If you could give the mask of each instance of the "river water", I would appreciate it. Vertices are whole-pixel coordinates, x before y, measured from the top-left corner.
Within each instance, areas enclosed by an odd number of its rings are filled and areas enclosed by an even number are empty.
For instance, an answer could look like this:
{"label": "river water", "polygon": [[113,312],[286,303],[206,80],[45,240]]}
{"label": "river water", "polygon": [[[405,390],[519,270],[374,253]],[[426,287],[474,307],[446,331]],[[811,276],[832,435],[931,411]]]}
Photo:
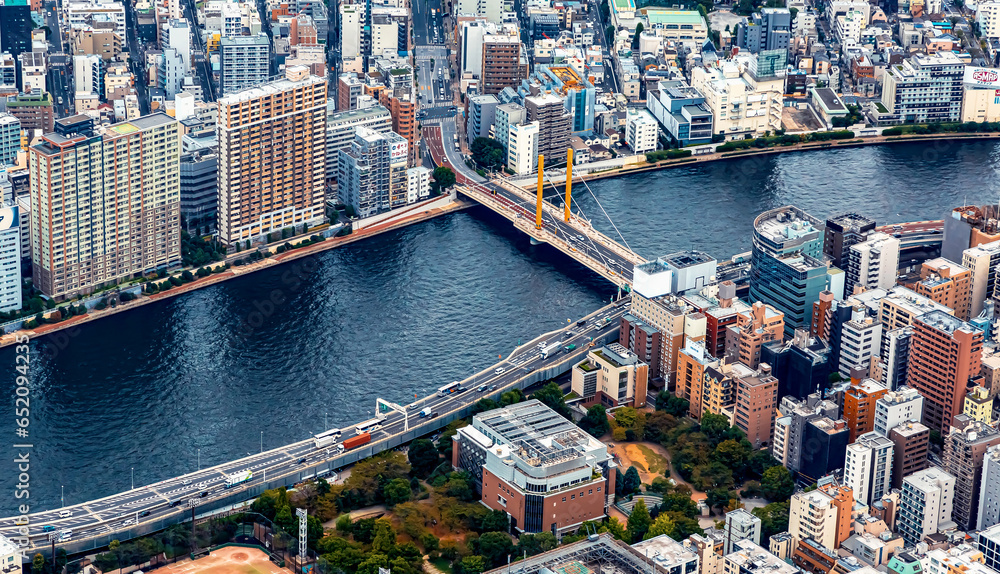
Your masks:
{"label": "river water", "polygon": [[[244,456],[265,449],[302,439],[329,426],[345,425],[369,416],[377,397],[402,403],[487,366],[519,343],[591,312],[614,294],[609,284],[547,246],[533,246],[505,220],[477,207],[144,307],[31,343],[31,499],[36,509],[59,507],[61,485],[68,505],[129,489],[133,469],[137,486],[197,469],[199,453],[202,467]],[[601,181],[575,188],[574,199],[600,230],[617,237],[613,224],[599,217],[598,199],[630,246],[646,258],[693,247],[723,258],[748,249],[755,214],[791,202],[821,218],[850,209],[876,218],[879,223],[941,218],[947,209],[966,203],[996,201],[1000,188],[998,145],[980,142],[920,146],[916,144],[791,154],[713,163]],[[15,513],[13,448],[0,467],[0,513]],[[14,347],[0,350],[9,400],[9,444],[14,444]]]}

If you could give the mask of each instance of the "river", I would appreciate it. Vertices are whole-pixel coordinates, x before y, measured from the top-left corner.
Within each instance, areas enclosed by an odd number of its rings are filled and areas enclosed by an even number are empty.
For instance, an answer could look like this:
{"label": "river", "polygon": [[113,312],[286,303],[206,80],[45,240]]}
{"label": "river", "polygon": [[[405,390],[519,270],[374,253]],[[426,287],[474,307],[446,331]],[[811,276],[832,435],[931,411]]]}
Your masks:
{"label": "river", "polygon": [[[345,425],[369,416],[377,397],[404,403],[491,364],[521,342],[591,312],[614,294],[609,284],[547,246],[533,246],[505,221],[480,207],[440,218],[117,315],[31,343],[31,501],[36,509],[58,507],[63,486],[67,505],[129,489],[133,470],[137,487],[198,468],[221,463],[261,449],[269,449],[304,438],[329,426]],[[766,209],[791,202],[819,217],[850,210],[877,218],[879,223],[941,218],[951,206],[996,200],[1000,146],[985,142],[917,144],[799,153],[705,164],[600,181],[575,188],[574,199],[600,230],[617,237],[611,224],[597,217],[596,195],[630,246],[646,258],[693,247],[723,258],[748,249],[753,218]],[[9,496],[0,496],[0,514],[15,513],[13,451],[0,466],[0,483]],[[0,364],[9,365],[5,381],[10,397],[9,434],[14,445],[14,347],[0,350]]]}

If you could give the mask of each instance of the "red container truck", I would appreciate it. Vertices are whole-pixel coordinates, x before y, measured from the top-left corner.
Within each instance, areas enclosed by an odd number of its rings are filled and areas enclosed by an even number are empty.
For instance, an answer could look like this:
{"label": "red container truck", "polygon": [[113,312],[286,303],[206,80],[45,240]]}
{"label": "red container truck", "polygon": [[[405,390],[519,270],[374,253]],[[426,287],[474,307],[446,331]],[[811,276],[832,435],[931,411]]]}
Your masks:
{"label": "red container truck", "polygon": [[371,440],[371,434],[367,432],[348,438],[337,446],[342,450],[350,450],[363,445],[368,444]]}

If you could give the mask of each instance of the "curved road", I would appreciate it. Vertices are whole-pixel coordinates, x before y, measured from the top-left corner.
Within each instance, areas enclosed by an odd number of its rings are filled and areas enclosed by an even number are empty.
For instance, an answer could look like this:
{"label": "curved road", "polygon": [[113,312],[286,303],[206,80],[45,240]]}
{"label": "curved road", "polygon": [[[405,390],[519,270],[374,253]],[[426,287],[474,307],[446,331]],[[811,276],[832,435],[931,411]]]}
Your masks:
{"label": "curved road", "polygon": [[[90,549],[106,545],[110,534],[115,533],[124,541],[137,526],[182,522],[194,507],[262,483],[270,475],[272,481],[281,477],[302,473],[305,478],[313,477],[317,469],[340,468],[356,459],[351,451],[342,454],[335,445],[317,448],[312,438],[228,463],[78,505],[29,515],[26,541],[19,530],[17,517],[0,518],[0,533],[26,548],[47,549],[51,535],[57,537],[57,544],[93,539]],[[462,382],[469,387],[466,391],[445,396],[436,393],[406,406],[408,422],[413,429],[432,420],[419,417],[421,409],[430,408],[436,418],[464,408],[483,398],[498,398],[502,393],[515,387],[526,374],[563,361],[566,357],[562,347],[576,345],[574,353],[582,355],[589,344],[618,330],[620,318],[629,306],[629,299],[625,298],[599,310],[577,324],[541,336],[519,347],[497,364]],[[391,410],[372,431],[372,444],[378,443],[404,432],[404,416]],[[230,489],[225,486],[225,476],[243,470],[251,470],[254,474],[250,481]],[[540,348],[557,342],[561,350],[543,359]],[[344,429],[340,441],[357,434],[356,426]],[[425,435],[440,428],[428,426]],[[59,538],[68,530],[69,538]]]}

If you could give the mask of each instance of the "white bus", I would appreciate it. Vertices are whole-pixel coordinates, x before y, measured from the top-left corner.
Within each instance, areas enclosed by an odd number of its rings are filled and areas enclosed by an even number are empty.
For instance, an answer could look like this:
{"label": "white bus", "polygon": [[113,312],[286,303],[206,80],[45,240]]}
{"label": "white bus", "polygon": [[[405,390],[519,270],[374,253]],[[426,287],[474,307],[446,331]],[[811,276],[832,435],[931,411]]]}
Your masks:
{"label": "white bus", "polygon": [[242,471],[238,471],[232,474],[226,476],[226,488],[230,488],[242,483],[252,480],[253,472],[248,469]]}
{"label": "white bus", "polygon": [[382,418],[373,418],[358,424],[356,427],[357,433],[362,433],[377,430],[382,421]]}
{"label": "white bus", "polygon": [[334,444],[341,433],[341,430],[334,428],[314,436],[315,448],[322,448]]}
{"label": "white bus", "polygon": [[438,389],[439,396],[445,396],[459,392],[459,389],[461,385],[459,381],[455,381]]}

